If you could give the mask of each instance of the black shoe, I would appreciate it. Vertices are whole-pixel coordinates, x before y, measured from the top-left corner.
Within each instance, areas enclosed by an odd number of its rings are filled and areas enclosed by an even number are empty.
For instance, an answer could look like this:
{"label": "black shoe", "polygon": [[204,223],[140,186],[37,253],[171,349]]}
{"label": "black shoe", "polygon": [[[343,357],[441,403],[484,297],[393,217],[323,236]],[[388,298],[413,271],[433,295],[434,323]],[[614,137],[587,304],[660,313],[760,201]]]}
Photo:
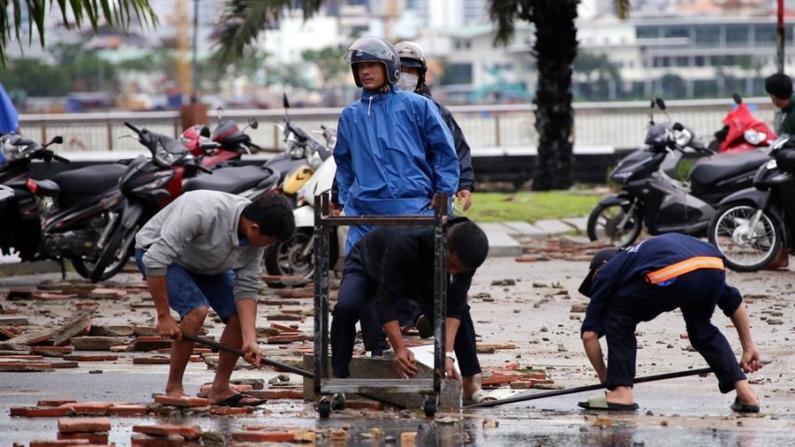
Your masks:
{"label": "black shoe", "polygon": [[434,331],[433,326],[428,318],[423,315],[420,315],[415,322],[415,327],[418,329],[420,338],[429,338],[434,335]]}

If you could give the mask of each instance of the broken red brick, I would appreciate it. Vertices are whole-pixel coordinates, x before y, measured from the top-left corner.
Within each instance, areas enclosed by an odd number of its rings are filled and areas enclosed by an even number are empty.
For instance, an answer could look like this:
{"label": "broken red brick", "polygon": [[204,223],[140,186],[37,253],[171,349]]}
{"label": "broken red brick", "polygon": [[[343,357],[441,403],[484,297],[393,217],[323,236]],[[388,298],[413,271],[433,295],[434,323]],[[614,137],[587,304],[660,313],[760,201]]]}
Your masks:
{"label": "broken red brick", "polygon": [[261,399],[269,399],[273,400],[288,399],[303,399],[303,391],[300,389],[281,389],[277,390],[255,390],[248,393],[250,395],[256,398]]}
{"label": "broken red brick", "polygon": [[58,428],[60,432],[65,433],[108,432],[111,428],[110,418],[60,418],[58,421]]}
{"label": "broken red brick", "polygon": [[80,302],[75,304],[76,309],[77,308],[95,308],[99,306],[99,302]]}
{"label": "broken red brick", "polygon": [[156,437],[134,432],[131,437],[131,446],[136,447],[180,447],[184,446],[185,442],[184,438],[176,435],[172,435],[161,437]]}
{"label": "broken red brick", "polygon": [[40,400],[36,403],[38,407],[59,407],[63,405],[73,403],[77,403],[77,400],[61,399],[50,399],[46,400]]}
{"label": "broken red brick", "polygon": [[43,360],[43,356],[39,355],[0,355],[0,362],[4,359],[15,360]]}
{"label": "broken red brick", "polygon": [[34,299],[46,301],[62,301],[67,300],[72,298],[71,296],[63,294],[57,293],[52,293],[37,291],[33,291],[30,296],[31,299]]}
{"label": "broken red brick", "polygon": [[127,290],[123,289],[98,288],[97,288],[88,293],[91,298],[112,298],[121,297],[127,295]]}
{"label": "broken red brick", "polygon": [[159,395],[154,398],[156,403],[180,407],[203,407],[211,405],[209,399],[194,397],[175,397],[164,395]]}
{"label": "broken red brick", "polygon": [[291,343],[305,340],[307,337],[303,335],[278,335],[276,336],[271,336],[267,337],[267,343],[270,344]]}
{"label": "broken red brick", "polygon": [[84,447],[90,444],[88,440],[34,440],[30,442],[29,447],[56,447],[75,446],[79,446]]}
{"label": "broken red brick", "polygon": [[11,331],[10,328],[0,327],[0,340],[6,340],[12,338],[14,338],[17,334]]}
{"label": "broken red brick", "polygon": [[503,374],[495,373],[487,378],[484,374],[482,380],[482,385],[487,386],[491,386],[505,384],[517,381],[523,380],[525,378],[518,374],[505,375]]}
{"label": "broken red brick", "polygon": [[156,336],[140,336],[133,340],[129,345],[129,350],[134,351],[154,351],[163,348],[170,348],[172,344],[172,340],[168,337]]}
{"label": "broken red brick", "polygon": [[270,327],[284,332],[294,332],[298,330],[298,327],[287,326],[276,323],[271,323]]}
{"label": "broken red brick", "polygon": [[77,361],[64,361],[62,362],[55,362],[51,363],[52,368],[58,369],[71,368],[76,368],[79,366]]}
{"label": "broken red brick", "polygon": [[242,432],[232,432],[232,438],[234,441],[251,442],[290,442],[294,440],[294,435],[292,432],[276,431],[267,431],[263,432],[257,431],[244,431]]}
{"label": "broken red brick", "polygon": [[275,291],[276,295],[282,298],[291,298],[296,299],[313,298],[314,296],[314,292],[309,290],[303,289],[281,289]]}
{"label": "broken red brick", "polygon": [[25,299],[30,298],[32,294],[32,289],[28,288],[13,288],[9,290],[6,296],[6,300]]}
{"label": "broken red brick", "polygon": [[132,427],[132,432],[137,433],[141,433],[154,436],[161,436],[176,435],[181,436],[188,440],[198,439],[201,435],[202,431],[200,426],[196,425],[185,425],[163,424],[156,425],[138,425]]}
{"label": "broken red brick", "polygon": [[148,407],[141,405],[125,405],[115,405],[108,410],[108,414],[111,416],[145,416],[148,412]]}
{"label": "broken red brick", "polygon": [[31,353],[56,354],[70,354],[74,351],[72,346],[32,346],[31,349]]}
{"label": "broken red brick", "polygon": [[[108,411],[114,404],[110,402],[79,402],[77,403],[70,403],[62,405],[61,408],[69,408],[77,414],[80,415],[106,415]],[[96,430],[89,430],[92,431],[108,431],[98,429]]]}
{"label": "broken red brick", "polygon": [[72,361],[93,362],[117,361],[119,356],[115,355],[66,355],[62,359]]}
{"label": "broken red brick", "polygon": [[94,432],[74,433],[70,433],[58,432],[56,436],[58,440],[70,440],[81,439],[86,440],[90,443],[95,444],[108,444],[108,432]]}
{"label": "broken red brick", "polygon": [[52,364],[48,363],[0,363],[0,372],[37,372],[50,371],[53,369]]}
{"label": "broken red brick", "polygon": [[25,416],[30,418],[41,417],[62,417],[71,416],[75,414],[70,408],[62,407],[34,407],[28,408],[25,412]]}
{"label": "broken red brick", "polygon": [[5,308],[4,309],[0,309],[0,314],[7,315],[14,315],[19,313],[21,309],[17,309]]}

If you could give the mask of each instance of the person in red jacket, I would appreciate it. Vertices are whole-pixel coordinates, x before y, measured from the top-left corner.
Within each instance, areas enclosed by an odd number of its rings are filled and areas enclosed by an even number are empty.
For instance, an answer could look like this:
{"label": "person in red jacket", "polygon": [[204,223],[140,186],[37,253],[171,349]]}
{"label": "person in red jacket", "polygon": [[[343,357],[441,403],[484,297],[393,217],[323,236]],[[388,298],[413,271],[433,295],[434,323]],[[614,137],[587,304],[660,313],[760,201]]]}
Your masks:
{"label": "person in red jacket", "polygon": [[[581,328],[581,336],[586,354],[600,379],[609,391],[604,395],[597,395],[577,405],[587,409],[636,410],[632,389],[636,370],[637,343],[635,333],[638,323],[652,320],[662,313],[681,309],[691,344],[707,362],[717,377],[720,391],[725,394],[735,389],[737,397],[731,407],[734,411],[754,413],[759,412],[759,400],[749,384],[744,372],[754,372],[762,367],[758,350],[752,339],[748,318],[741,293],[725,281],[724,258],[716,247],[693,237],[672,233],[647,239],[625,250],[611,248],[600,251],[592,258],[589,273],[578,290],[590,299]],[[743,353],[739,365],[725,336],[710,321],[716,306],[730,318],[736,329],[742,346]],[[607,341],[609,361],[605,364],[599,340],[604,335]]]}

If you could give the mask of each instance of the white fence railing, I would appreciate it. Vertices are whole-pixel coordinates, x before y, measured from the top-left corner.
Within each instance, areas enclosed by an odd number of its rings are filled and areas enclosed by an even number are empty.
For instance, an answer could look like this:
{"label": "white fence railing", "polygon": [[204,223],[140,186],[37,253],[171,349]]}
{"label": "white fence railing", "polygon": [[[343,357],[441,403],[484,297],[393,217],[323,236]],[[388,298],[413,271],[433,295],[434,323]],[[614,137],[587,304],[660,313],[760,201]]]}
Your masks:
{"label": "white fence railing", "polygon": [[[115,112],[101,113],[20,115],[22,134],[45,141],[56,135],[64,136],[63,152],[88,156],[103,154],[112,157],[114,152],[135,153],[143,149],[134,139],[119,138],[132,133],[123,125],[126,120],[160,133],[177,136],[181,132],[179,111],[159,112]],[[534,151],[539,139],[535,129],[534,104],[517,105],[455,106],[450,108],[461,127],[475,155],[495,152]],[[575,152],[597,147],[619,149],[635,147],[641,143],[649,120],[649,101],[630,102],[575,103],[574,135]],[[722,120],[733,105],[732,99],[670,101],[667,108],[670,119],[687,125],[706,141],[711,140],[714,132],[722,127]],[[259,128],[246,130],[260,146],[275,149],[282,147],[280,130],[273,124],[280,123],[283,117],[283,110],[229,110],[224,112],[224,117],[236,119],[242,127],[249,117],[259,120]],[[335,127],[341,109],[329,108],[291,109],[289,113],[292,122],[308,131],[319,130],[321,124]],[[745,100],[757,116],[772,127],[775,109],[768,98],[751,98]],[[655,121],[665,121],[667,117],[655,108]],[[210,111],[211,121],[215,122],[215,111]]]}

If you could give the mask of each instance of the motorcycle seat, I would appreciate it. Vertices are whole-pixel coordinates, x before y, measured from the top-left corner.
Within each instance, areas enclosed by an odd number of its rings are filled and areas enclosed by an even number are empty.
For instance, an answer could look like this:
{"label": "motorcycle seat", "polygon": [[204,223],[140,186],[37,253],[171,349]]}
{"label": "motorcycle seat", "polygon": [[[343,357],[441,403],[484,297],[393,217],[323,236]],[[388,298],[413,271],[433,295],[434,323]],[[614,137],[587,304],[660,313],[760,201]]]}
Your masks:
{"label": "motorcycle seat", "polygon": [[751,151],[723,153],[703,159],[697,161],[691,170],[689,177],[690,183],[697,183],[701,185],[709,185],[742,173],[755,170],[760,166],[770,160],[770,156],[760,150],[755,150]]}
{"label": "motorcycle seat", "polygon": [[264,180],[272,175],[272,171],[263,168],[259,166],[244,166],[242,167],[232,167],[222,168],[214,170],[212,174],[203,175],[190,179],[183,184],[182,191],[185,192],[204,189],[236,194],[243,192],[256,186]]}
{"label": "motorcycle seat", "polygon": [[90,195],[97,194],[110,189],[116,186],[127,167],[120,164],[102,164],[104,165],[89,166],[77,169],[61,172],[52,177],[52,180],[59,185],[62,192],[66,193],[82,195]]}
{"label": "motorcycle seat", "polygon": [[36,186],[38,194],[45,197],[58,197],[60,193],[60,188],[58,184],[51,180],[35,180],[34,182]]}

